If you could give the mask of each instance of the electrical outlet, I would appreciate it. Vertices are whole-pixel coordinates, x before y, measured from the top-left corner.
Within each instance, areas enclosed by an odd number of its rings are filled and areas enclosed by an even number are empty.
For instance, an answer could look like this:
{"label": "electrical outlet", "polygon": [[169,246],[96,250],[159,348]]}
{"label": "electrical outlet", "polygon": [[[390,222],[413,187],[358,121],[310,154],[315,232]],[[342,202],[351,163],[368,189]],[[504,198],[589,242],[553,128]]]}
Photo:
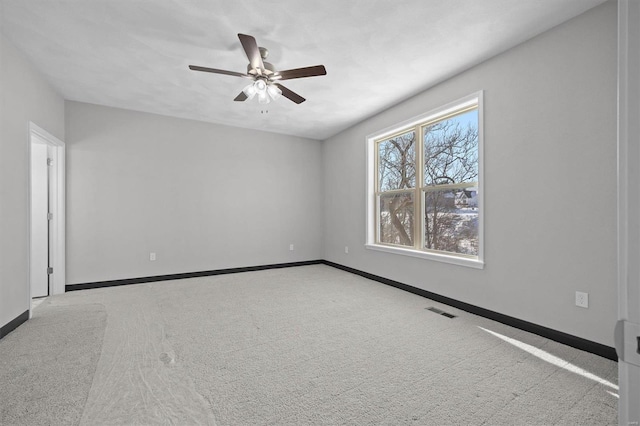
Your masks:
{"label": "electrical outlet", "polygon": [[346,247],[345,245],[344,251],[347,255],[349,253],[349,249],[347,245]]}
{"label": "electrical outlet", "polygon": [[290,251],[294,251],[294,244],[290,244],[289,249]]}
{"label": "electrical outlet", "polygon": [[575,296],[575,302],[576,306],[582,307],[584,308],[588,308],[589,298],[588,299],[588,294],[589,293],[576,291]]}
{"label": "electrical outlet", "polygon": [[151,252],[149,256],[149,260],[152,261],[156,261],[156,254],[155,252]]}

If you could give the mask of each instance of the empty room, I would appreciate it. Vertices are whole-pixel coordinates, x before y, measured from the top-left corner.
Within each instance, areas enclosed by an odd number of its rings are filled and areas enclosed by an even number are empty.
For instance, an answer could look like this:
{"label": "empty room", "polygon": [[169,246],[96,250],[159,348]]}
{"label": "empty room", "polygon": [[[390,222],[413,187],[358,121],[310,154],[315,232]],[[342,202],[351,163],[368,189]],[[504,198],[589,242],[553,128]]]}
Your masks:
{"label": "empty room", "polygon": [[51,0],[0,0],[0,425],[263,425],[637,425],[640,420],[640,203],[640,0],[419,0],[393,1]]}

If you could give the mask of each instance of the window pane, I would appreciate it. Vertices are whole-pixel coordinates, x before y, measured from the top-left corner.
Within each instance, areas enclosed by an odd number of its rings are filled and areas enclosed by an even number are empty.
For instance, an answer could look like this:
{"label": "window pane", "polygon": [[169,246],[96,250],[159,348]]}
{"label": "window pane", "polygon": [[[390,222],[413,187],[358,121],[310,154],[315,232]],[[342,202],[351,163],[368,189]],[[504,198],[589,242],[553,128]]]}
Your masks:
{"label": "window pane", "polygon": [[474,182],[478,180],[478,113],[476,109],[424,127],[423,131],[424,137],[423,143],[424,153],[424,185],[433,185],[469,182]]}
{"label": "window pane", "polygon": [[378,143],[378,174],[379,190],[384,191],[398,189],[414,188],[416,176],[415,153],[415,131],[411,131],[390,139],[382,141]]}
{"label": "window pane", "polygon": [[429,249],[476,256],[478,255],[478,218],[477,187],[472,187],[464,189],[455,189],[432,191],[425,192],[425,248]]}
{"label": "window pane", "polygon": [[379,230],[380,243],[386,243],[407,246],[413,246],[414,216],[414,197],[413,193],[382,194],[379,198],[380,205]]}

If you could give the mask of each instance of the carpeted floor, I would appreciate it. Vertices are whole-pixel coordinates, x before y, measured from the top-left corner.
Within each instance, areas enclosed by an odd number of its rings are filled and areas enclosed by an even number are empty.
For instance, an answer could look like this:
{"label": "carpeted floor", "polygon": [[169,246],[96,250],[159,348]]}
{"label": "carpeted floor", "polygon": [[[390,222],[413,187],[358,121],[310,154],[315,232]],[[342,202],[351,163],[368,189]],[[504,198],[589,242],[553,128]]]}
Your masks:
{"label": "carpeted floor", "polygon": [[[617,425],[617,363],[327,266],[308,266],[71,292],[48,298],[34,310],[34,317],[0,341],[0,425],[204,424],[221,425],[389,424],[440,425]],[[458,316],[450,319],[427,309],[432,306]]]}

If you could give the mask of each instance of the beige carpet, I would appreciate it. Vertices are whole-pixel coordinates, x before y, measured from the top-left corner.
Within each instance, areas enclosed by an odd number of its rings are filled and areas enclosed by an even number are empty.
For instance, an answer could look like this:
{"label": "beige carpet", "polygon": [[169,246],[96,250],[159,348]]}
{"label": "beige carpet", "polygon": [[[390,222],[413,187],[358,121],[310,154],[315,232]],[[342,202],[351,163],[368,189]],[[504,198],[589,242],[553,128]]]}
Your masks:
{"label": "beige carpet", "polygon": [[[309,266],[72,292],[48,298],[34,310],[34,318],[0,341],[0,425],[73,424],[96,425],[133,424],[302,425],[306,424],[525,425],[617,425],[617,363],[324,265]],[[429,311],[427,307],[436,307],[459,316],[452,319]]]}

